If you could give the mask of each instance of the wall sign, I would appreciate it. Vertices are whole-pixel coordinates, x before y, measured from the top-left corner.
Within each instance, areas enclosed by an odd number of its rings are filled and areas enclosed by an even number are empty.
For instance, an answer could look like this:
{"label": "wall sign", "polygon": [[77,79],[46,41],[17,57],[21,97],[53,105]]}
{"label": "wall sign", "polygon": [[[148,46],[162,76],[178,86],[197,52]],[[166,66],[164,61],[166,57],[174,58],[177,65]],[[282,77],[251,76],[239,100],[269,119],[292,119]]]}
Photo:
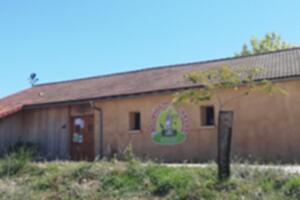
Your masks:
{"label": "wall sign", "polygon": [[73,142],[76,143],[80,144],[83,143],[83,135],[78,133],[74,133],[73,136]]}
{"label": "wall sign", "polygon": [[83,119],[79,118],[76,118],[74,121],[75,126],[79,126],[80,128],[84,128],[85,123]]}
{"label": "wall sign", "polygon": [[185,110],[181,107],[177,109],[169,102],[164,102],[156,107],[153,112],[152,117],[152,137],[153,141],[157,144],[166,145],[174,145],[183,143],[187,138],[188,131],[189,129],[189,125],[188,116]]}
{"label": "wall sign", "polygon": [[81,118],[76,118],[75,120],[74,118],[75,132],[73,134],[73,139],[72,139],[74,143],[81,144],[83,143],[83,136],[81,132],[82,132],[81,128],[82,130],[85,126],[85,121]]}

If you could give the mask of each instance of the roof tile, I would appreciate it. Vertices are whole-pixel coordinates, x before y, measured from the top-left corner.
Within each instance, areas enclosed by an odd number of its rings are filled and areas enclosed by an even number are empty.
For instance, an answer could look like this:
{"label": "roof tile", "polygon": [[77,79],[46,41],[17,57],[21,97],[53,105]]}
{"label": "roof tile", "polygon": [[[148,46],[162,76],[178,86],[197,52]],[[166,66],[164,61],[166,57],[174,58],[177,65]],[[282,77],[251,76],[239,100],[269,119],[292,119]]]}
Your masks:
{"label": "roof tile", "polygon": [[27,106],[72,101],[78,100],[100,98],[141,93],[158,91],[172,89],[181,88],[191,86],[188,82],[183,79],[184,74],[195,71],[204,70],[214,67],[218,67],[224,65],[228,65],[234,67],[242,66],[253,67],[262,67],[267,70],[256,78],[261,79],[276,79],[296,76],[300,76],[300,48],[285,50],[253,56],[235,58],[231,58],[209,61],[162,67],[152,68],[123,73],[116,74],[62,82],[38,85],[34,87],[7,97],[0,100],[0,118],[21,110],[23,106]]}

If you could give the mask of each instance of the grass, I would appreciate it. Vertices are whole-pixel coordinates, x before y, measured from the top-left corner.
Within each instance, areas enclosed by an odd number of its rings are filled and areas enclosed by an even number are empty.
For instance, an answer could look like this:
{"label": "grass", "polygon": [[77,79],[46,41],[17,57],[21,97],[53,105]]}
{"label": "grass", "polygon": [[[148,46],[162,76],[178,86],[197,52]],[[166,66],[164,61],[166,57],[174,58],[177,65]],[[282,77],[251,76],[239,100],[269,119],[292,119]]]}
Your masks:
{"label": "grass", "polygon": [[[91,200],[96,199],[128,199],[132,200],[136,199],[179,200],[238,200],[243,199],[256,200],[271,200],[300,199],[300,175],[288,174],[280,170],[262,169],[258,169],[250,167],[242,167],[234,166],[233,170],[232,178],[227,181],[221,182],[216,179],[217,175],[216,165],[211,164],[204,168],[192,167],[170,167],[160,164],[150,163],[142,163],[130,158],[125,162],[116,161],[110,162],[103,161],[90,163],[84,162],[58,162],[40,163],[32,162],[28,159],[20,165],[18,162],[12,162],[8,168],[6,163],[7,159],[13,160],[18,159],[23,160],[25,156],[8,155],[0,161],[0,191],[0,199],[46,199],[87,199]],[[12,171],[11,168],[18,169]]]}
{"label": "grass", "polygon": [[10,176],[16,174],[26,166],[29,162],[33,160],[33,158],[34,152],[29,149],[28,149],[25,147],[21,147],[16,150],[4,156],[5,157],[1,160],[0,161],[0,177],[6,175],[6,176]]}
{"label": "grass", "polygon": [[156,143],[161,144],[168,145],[177,144],[181,143],[186,140],[186,134],[182,132],[178,132],[175,136],[167,137],[169,136],[163,136],[162,133],[158,133],[153,137],[155,138],[153,138]]}

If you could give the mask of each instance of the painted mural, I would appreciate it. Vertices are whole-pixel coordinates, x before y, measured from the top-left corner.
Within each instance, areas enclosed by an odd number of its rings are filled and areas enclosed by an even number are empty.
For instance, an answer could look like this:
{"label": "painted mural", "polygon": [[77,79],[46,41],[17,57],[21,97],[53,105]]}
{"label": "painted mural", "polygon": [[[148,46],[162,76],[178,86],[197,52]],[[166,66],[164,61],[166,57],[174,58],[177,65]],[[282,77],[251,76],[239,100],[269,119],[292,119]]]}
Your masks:
{"label": "painted mural", "polygon": [[157,144],[166,145],[174,145],[183,143],[187,139],[189,126],[188,120],[188,116],[184,109],[181,107],[177,109],[169,102],[164,102],[155,108],[152,115],[152,137],[153,141]]}

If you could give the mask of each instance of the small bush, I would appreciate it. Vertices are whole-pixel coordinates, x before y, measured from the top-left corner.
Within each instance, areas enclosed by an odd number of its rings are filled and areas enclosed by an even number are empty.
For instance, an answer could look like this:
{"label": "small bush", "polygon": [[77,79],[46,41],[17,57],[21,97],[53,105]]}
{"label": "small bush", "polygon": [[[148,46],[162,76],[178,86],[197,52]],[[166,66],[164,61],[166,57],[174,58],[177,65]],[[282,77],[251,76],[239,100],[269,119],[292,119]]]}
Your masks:
{"label": "small bush", "polygon": [[80,183],[84,180],[87,180],[95,178],[96,174],[93,173],[91,169],[93,166],[93,164],[89,163],[82,163],[82,164],[80,163],[79,167],[75,169],[74,170],[71,174],[72,177],[76,179],[78,183]]}
{"label": "small bush", "polygon": [[296,200],[300,199],[300,178],[293,178],[286,182],[286,183],[284,187],[285,195],[287,196],[291,199],[298,199]]}
{"label": "small bush", "polygon": [[123,160],[129,162],[137,160],[136,159],[136,158],[133,151],[132,145],[130,145],[125,149],[123,157],[125,159]]}
{"label": "small bush", "polygon": [[16,142],[16,143],[10,146],[8,150],[8,154],[22,151],[26,151],[31,152],[31,153],[33,157],[37,157],[38,156],[39,148],[36,144],[28,142]]}
{"label": "small bush", "polygon": [[43,191],[48,190],[52,188],[56,188],[54,187],[53,186],[53,182],[54,182],[52,177],[47,176],[43,176],[38,179],[35,179],[32,183],[32,187],[34,190],[38,190]]}
{"label": "small bush", "polygon": [[18,147],[15,151],[11,151],[6,155],[4,157],[1,161],[0,164],[0,176],[11,176],[16,174],[27,166],[29,162],[33,160],[33,158],[34,152],[30,149],[26,147]]}
{"label": "small bush", "polygon": [[161,197],[166,196],[171,193],[172,190],[178,191],[182,188],[186,188],[192,186],[193,180],[194,182],[194,177],[190,175],[192,174],[186,173],[186,168],[173,168],[157,165],[153,165],[155,166],[148,167],[147,170],[147,175],[151,181],[152,185],[151,193],[156,196],[160,196]]}

